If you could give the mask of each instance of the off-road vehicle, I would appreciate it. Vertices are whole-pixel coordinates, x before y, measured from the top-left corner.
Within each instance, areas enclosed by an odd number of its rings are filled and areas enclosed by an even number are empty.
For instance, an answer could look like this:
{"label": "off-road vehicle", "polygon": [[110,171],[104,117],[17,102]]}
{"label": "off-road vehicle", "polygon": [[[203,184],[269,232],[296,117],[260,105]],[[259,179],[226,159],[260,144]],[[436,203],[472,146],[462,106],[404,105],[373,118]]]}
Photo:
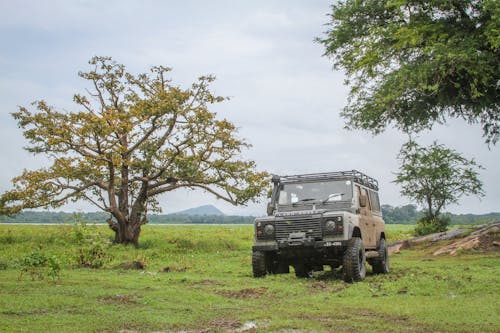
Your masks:
{"label": "off-road vehicle", "polygon": [[341,266],[344,280],[350,282],[363,280],[366,274],[365,261],[371,265],[375,273],[389,273],[389,262],[385,232],[385,225],[381,212],[378,194],[378,181],[356,170],[347,171],[286,176],[273,176],[272,181],[274,185],[267,211],[268,216],[255,219],[255,235],[252,253],[253,277],[261,277],[267,274],[289,273],[289,266],[293,266],[297,277],[311,277],[313,271],[322,271],[325,264],[335,269]]}

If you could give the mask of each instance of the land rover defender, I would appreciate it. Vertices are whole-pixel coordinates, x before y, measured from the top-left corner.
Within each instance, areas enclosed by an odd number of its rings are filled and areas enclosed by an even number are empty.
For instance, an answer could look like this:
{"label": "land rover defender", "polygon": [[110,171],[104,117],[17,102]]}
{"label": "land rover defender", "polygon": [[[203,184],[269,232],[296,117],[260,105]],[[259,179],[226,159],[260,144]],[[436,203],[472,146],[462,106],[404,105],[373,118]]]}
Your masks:
{"label": "land rover defender", "polygon": [[356,170],[347,171],[272,177],[273,189],[267,212],[269,216],[256,218],[254,224],[255,231],[254,244],[252,250],[252,265],[254,278],[272,274],[289,273],[289,266],[293,267],[297,277],[311,277],[314,271],[322,271],[324,266],[328,265],[335,269],[341,266],[344,280],[350,282],[364,280],[366,273],[365,262],[369,263],[375,273],[389,273],[389,262],[385,232],[385,226],[381,211],[378,193],[378,181]]}

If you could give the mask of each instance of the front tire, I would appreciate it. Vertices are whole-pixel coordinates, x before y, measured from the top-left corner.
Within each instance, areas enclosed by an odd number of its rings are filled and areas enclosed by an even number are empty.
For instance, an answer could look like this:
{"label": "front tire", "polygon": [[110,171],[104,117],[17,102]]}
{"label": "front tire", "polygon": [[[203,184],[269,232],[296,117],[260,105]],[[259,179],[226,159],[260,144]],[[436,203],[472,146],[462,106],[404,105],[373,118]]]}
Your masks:
{"label": "front tire", "polygon": [[357,237],[354,237],[349,240],[346,252],[345,252],[343,260],[343,267],[344,281],[349,282],[356,282],[361,281],[365,278],[366,274],[366,259],[364,246],[361,238]]}
{"label": "front tire", "polygon": [[265,276],[267,272],[266,267],[266,256],[265,252],[259,251],[253,251],[252,254],[252,264],[253,276],[256,278]]}
{"label": "front tire", "polygon": [[373,271],[374,273],[379,274],[385,274],[389,273],[390,267],[389,262],[389,258],[388,253],[387,244],[385,239],[381,238],[380,241],[378,252],[379,252],[379,258],[373,261],[372,265]]}

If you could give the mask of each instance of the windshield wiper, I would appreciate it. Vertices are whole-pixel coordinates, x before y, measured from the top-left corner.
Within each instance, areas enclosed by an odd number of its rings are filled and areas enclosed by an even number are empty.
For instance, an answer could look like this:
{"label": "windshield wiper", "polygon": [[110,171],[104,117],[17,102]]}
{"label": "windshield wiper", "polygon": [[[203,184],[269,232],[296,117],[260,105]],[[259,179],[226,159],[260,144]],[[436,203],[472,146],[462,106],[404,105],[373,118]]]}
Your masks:
{"label": "windshield wiper", "polygon": [[328,202],[329,202],[332,197],[340,196],[342,200],[342,196],[346,194],[344,193],[333,193],[329,195],[328,196],[326,199],[322,200],[322,204],[324,204]]}
{"label": "windshield wiper", "polygon": [[302,199],[292,204],[293,205],[295,205],[305,202],[318,200],[315,198],[305,198],[303,199]]}

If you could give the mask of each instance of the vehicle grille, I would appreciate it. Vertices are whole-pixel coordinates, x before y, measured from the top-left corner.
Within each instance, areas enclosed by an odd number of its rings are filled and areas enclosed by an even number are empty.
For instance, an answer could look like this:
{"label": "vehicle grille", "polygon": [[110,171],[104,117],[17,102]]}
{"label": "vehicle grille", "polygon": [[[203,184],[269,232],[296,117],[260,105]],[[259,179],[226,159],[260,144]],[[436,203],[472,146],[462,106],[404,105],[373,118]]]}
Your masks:
{"label": "vehicle grille", "polygon": [[276,230],[275,233],[277,240],[288,239],[290,233],[305,232],[307,237],[310,237],[316,239],[321,239],[322,237],[321,221],[320,218],[302,218],[300,219],[292,218],[281,220],[277,220],[275,223]]}

